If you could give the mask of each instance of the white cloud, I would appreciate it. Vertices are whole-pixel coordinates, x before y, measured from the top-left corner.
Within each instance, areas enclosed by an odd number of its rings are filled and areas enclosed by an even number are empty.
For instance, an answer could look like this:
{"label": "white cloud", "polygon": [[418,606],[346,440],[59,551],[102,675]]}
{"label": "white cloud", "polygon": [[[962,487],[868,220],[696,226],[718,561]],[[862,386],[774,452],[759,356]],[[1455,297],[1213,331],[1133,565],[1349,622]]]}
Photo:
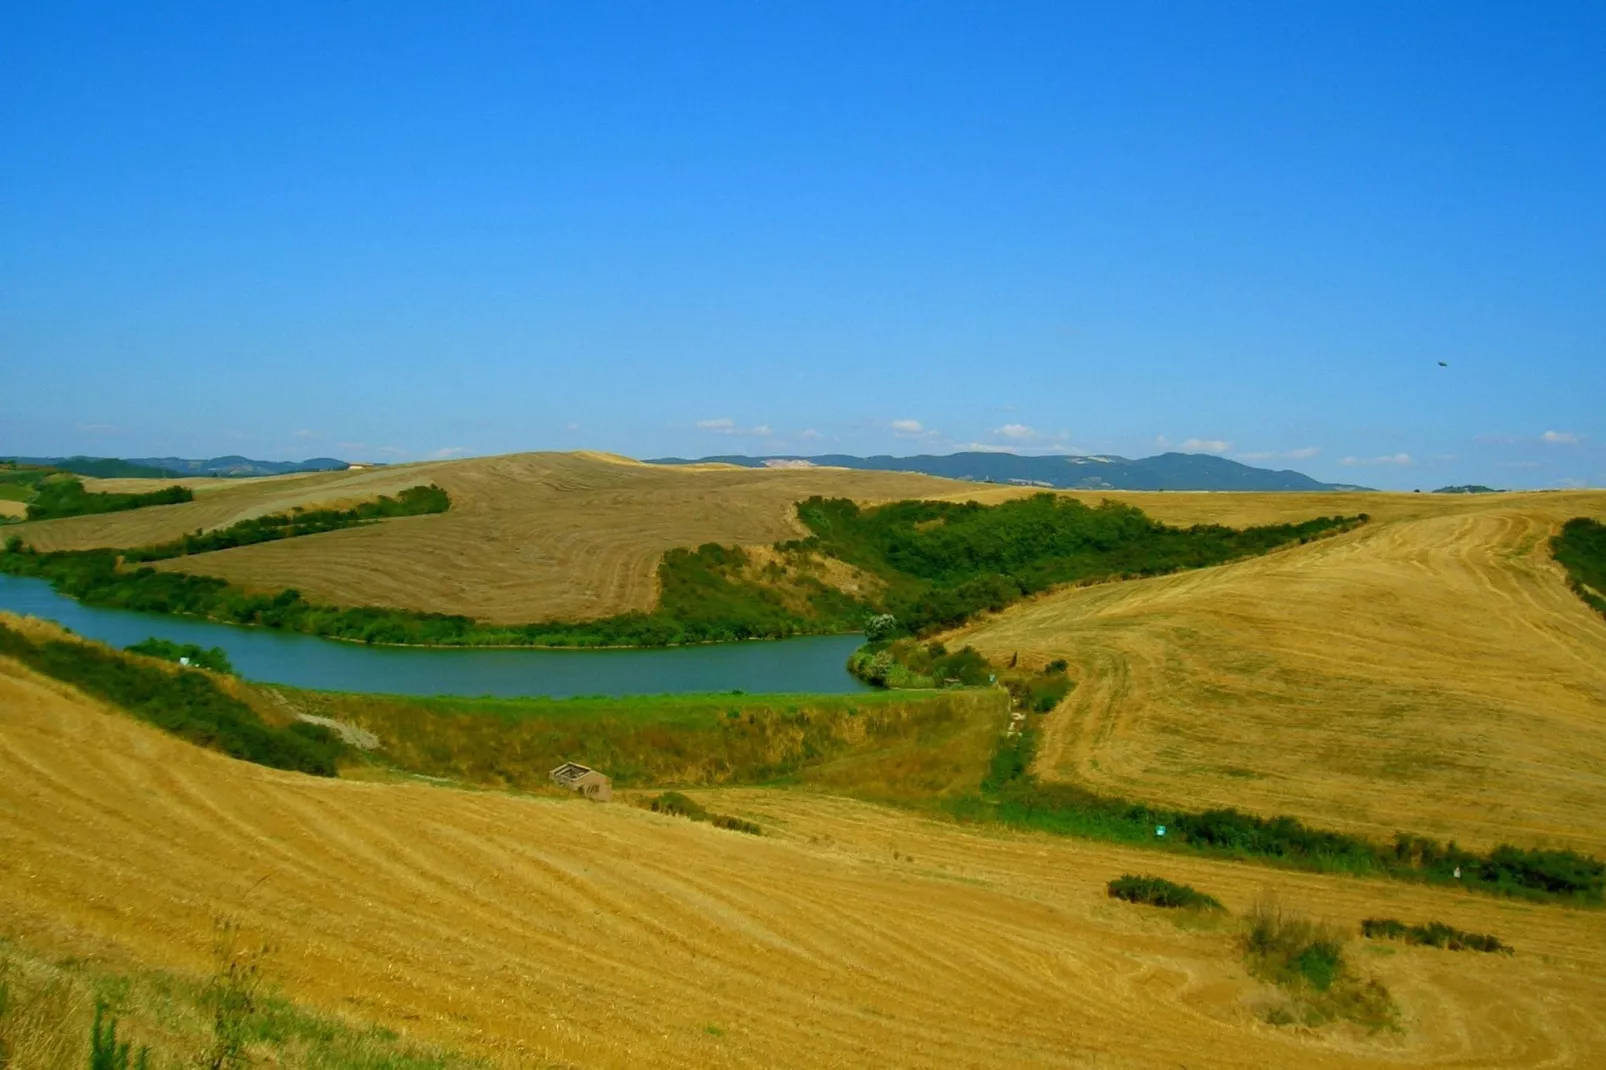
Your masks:
{"label": "white cloud", "polygon": [[580,424],[577,422],[571,422],[566,425],[566,430],[571,432],[580,430]]}
{"label": "white cloud", "polygon": [[1163,449],[1169,449],[1172,444],[1168,437],[1164,435],[1157,435],[1155,438],[1155,444],[1157,448]]}
{"label": "white cloud", "polygon": [[937,432],[927,429],[918,419],[893,419],[889,426],[898,437],[921,437],[933,435]]}
{"label": "white cloud", "polygon": [[318,433],[309,429],[300,429],[292,432],[292,437],[298,439],[312,439],[321,437]]}
{"label": "white cloud", "polygon": [[1305,447],[1282,452],[1272,451],[1258,451],[1240,452],[1234,455],[1240,460],[1253,461],[1264,461],[1277,459],[1300,460],[1307,459],[1317,456],[1320,452],[1319,447]]}
{"label": "white cloud", "polygon": [[817,440],[824,437],[821,433],[813,429],[805,429],[800,433],[799,437],[806,440]]}
{"label": "white cloud", "polygon": [[1180,448],[1187,452],[1200,452],[1218,454],[1227,452],[1231,446],[1231,442],[1223,440],[1210,440],[1195,438],[1190,438],[1182,443]]}
{"label": "white cloud", "polygon": [[392,446],[382,446],[374,449],[374,452],[395,456],[409,456],[411,451]]}
{"label": "white cloud", "polygon": [[760,424],[750,428],[743,428],[736,425],[735,421],[729,418],[716,418],[697,421],[695,426],[699,429],[719,434],[745,436],[770,437],[773,432],[768,424]]}
{"label": "white cloud", "polygon": [[1579,444],[1582,440],[1583,436],[1573,432],[1562,432],[1546,430],[1541,437],[1544,442],[1555,444]]}
{"label": "white cloud", "polygon": [[1349,466],[1364,465],[1392,465],[1407,466],[1413,463],[1409,453],[1403,453],[1367,458],[1360,458],[1352,456],[1343,458],[1340,463]]}
{"label": "white cloud", "polygon": [[463,447],[445,447],[436,450],[430,454],[430,457],[436,459],[447,459],[457,455],[469,452],[469,448]]}
{"label": "white cloud", "polygon": [[994,434],[1005,438],[1020,441],[1031,440],[1039,437],[1038,432],[1029,426],[1021,424],[1007,424],[994,429]]}
{"label": "white cloud", "polygon": [[1565,478],[1557,481],[1557,486],[1566,489],[1584,489],[1588,487],[1587,481],[1583,479],[1573,478]]}
{"label": "white cloud", "polygon": [[1010,454],[1017,452],[1010,447],[994,443],[970,442],[953,444],[951,448],[956,452],[980,452]]}

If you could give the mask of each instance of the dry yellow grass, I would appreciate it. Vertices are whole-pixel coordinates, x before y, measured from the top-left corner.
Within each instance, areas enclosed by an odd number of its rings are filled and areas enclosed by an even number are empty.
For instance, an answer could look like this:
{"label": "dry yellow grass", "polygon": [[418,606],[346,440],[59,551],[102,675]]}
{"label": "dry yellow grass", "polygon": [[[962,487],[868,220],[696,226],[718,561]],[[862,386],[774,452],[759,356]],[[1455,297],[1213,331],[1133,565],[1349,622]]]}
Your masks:
{"label": "dry yellow grass", "polygon": [[1040,777],[1078,781],[1109,793],[1193,808],[1233,806],[1386,836],[1401,828],[1485,847],[1504,841],[1606,852],[1606,624],[1569,591],[1547,548],[1550,535],[1570,516],[1606,514],[1606,493],[1580,492],[1461,497],[1418,495],[1118,495],[1169,521],[1261,522],[1367,509],[1378,519],[1348,535],[1217,568],[1140,581],[1052,593],[954,635],[993,656],[1069,660],[1080,687],[1048,720],[1037,767]]}
{"label": "dry yellow grass", "polygon": [[[1287,873],[1038,837],[961,829],[857,802],[779,791],[723,792],[705,802],[759,820],[770,834],[756,839],[630,808],[408,785],[325,781],[248,766],[184,745],[0,660],[0,932],[46,954],[104,948],[154,967],[204,972],[214,913],[238,915],[247,933],[277,946],[271,967],[289,995],[308,1004],[486,1055],[503,1066],[909,1066],[1294,1067],[1598,1065],[1606,1054],[1606,947],[1598,914],[1395,884]],[[1373,1038],[1336,1029],[1316,1034],[1261,1025],[1251,1008],[1264,991],[1243,974],[1228,930],[1184,930],[1156,912],[1108,901],[1102,883],[1126,870],[1157,872],[1212,892],[1240,911],[1266,887],[1347,925],[1377,913],[1495,932],[1519,949],[1515,958],[1411,949],[1357,959],[1393,989],[1404,1011],[1404,1033]]]}
{"label": "dry yellow grass", "polygon": [[767,544],[801,534],[793,505],[816,493],[873,501],[913,497],[966,497],[979,487],[917,475],[824,469],[746,469],[723,465],[653,466],[601,454],[523,454],[352,472],[238,481],[200,481],[194,503],[23,525],[14,531],[41,550],[141,545],[295,506],[352,501],[433,481],[447,490],[454,502],[449,512],[185,558],[158,566],[218,576],[255,589],[297,588],[310,600],[339,605],[378,605],[459,614],[497,623],[518,623],[550,618],[583,619],[651,608],[656,596],[656,565],[666,550],[703,544]]}

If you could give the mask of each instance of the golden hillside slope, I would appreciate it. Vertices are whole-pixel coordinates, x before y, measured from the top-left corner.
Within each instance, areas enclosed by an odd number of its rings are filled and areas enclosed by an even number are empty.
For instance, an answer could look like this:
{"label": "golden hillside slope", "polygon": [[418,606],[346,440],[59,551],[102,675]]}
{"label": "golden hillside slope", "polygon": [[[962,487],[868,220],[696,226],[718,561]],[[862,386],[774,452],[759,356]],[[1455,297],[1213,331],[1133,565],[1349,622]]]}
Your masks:
{"label": "golden hillside slope", "polygon": [[[490,1056],[498,1065],[615,1067],[1040,1066],[1156,1067],[1589,1066],[1606,1057],[1606,948],[1599,914],[1405,885],[1298,874],[1037,837],[975,832],[855,802],[782,791],[723,792],[711,804],[761,820],[769,834],[757,839],[627,807],[419,786],[320,780],[249,766],[176,742],[0,659],[0,934],[45,954],[100,953],[160,968],[205,971],[213,916],[225,911],[274,947],[272,975],[298,1001]],[[1346,925],[1378,913],[1495,932],[1519,949],[1515,958],[1417,949],[1351,952],[1399,998],[1406,1028],[1397,1036],[1270,1028],[1252,1010],[1265,991],[1243,975],[1229,929],[1182,930],[1156,912],[1106,900],[1102,883],[1131,869],[1189,881],[1241,911],[1266,887]]]}
{"label": "golden hillside slope", "polygon": [[[156,566],[221,577],[248,587],[271,590],[295,587],[309,600],[338,605],[377,605],[464,615],[496,623],[589,618],[651,608],[656,596],[656,565],[666,550],[703,544],[766,544],[800,535],[793,504],[816,493],[866,500],[969,496],[973,485],[918,475],[826,469],[746,469],[720,465],[657,466],[599,454],[541,454],[537,453],[401,466],[363,471],[239,480],[195,480],[197,499],[190,503],[22,525],[10,530],[42,550],[141,545],[291,507],[356,501],[432,481],[447,490],[453,502],[448,512],[184,558]],[[104,481],[128,490],[138,481]]]}
{"label": "golden hillside slope", "polygon": [[[1606,494],[1582,492],[1460,497],[1418,495],[1346,496],[1333,508],[1370,509],[1376,521],[1348,535],[1221,567],[1153,579],[1053,593],[955,634],[992,656],[1070,660],[1079,688],[1049,719],[1036,768],[1043,778],[1077,781],[1110,793],[1188,807],[1233,806],[1386,836],[1401,828],[1487,847],[1503,840],[1606,852],[1606,624],[1568,590],[1548,551],[1548,537],[1570,516],[1606,514]],[[1305,495],[1125,495],[1166,520],[1260,522],[1324,513]]]}

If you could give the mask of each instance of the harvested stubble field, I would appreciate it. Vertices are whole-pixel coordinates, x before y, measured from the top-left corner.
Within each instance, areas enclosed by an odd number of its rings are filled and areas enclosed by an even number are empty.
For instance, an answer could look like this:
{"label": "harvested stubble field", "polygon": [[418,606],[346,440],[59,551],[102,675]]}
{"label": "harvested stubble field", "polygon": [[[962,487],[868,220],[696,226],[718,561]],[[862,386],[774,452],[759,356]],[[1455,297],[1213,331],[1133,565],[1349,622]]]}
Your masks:
{"label": "harvested stubble field", "polygon": [[[214,914],[232,912],[248,934],[274,945],[269,971],[291,997],[315,1007],[486,1056],[501,1066],[911,1066],[1298,1067],[1594,1065],[1606,1056],[1606,949],[1599,914],[1406,885],[1299,874],[1025,835],[968,830],[863,803],[771,789],[700,793],[710,808],[758,820],[767,834],[751,837],[629,807],[412,785],[320,780],[240,764],[175,741],[7,662],[0,662],[0,934],[44,955],[81,955],[205,974]],[[1337,1027],[1316,1033],[1261,1024],[1253,1007],[1266,990],[1246,977],[1229,929],[1187,924],[1106,898],[1104,882],[1126,871],[1157,872],[1210,892],[1241,913],[1266,887],[1352,928],[1365,916],[1428,918],[1499,935],[1519,949],[1515,958],[1416,949],[1353,953],[1401,1002],[1403,1032],[1371,1036]]]}
{"label": "harvested stubble field", "polygon": [[[1467,496],[1343,495],[1343,510],[1371,512],[1374,522],[1352,533],[1221,567],[1145,580],[1054,592],[946,637],[1005,659],[1017,652],[1027,664],[1065,657],[1080,686],[1047,721],[1035,771],[1040,777],[1078,782],[1111,794],[1193,808],[1232,806],[1385,837],[1400,829],[1486,848],[1502,841],[1606,853],[1606,623],[1568,590],[1547,540],[1570,516],[1606,514],[1606,493],[1578,492]],[[1300,518],[1341,507],[1322,495],[1113,495],[1169,521],[1243,523]]]}
{"label": "harvested stubble field", "polygon": [[[805,534],[795,519],[794,503],[818,493],[871,502],[913,497],[969,497],[972,485],[917,475],[825,469],[749,469],[726,466],[655,466],[606,454],[519,454],[340,473],[233,481],[197,481],[195,502],[120,513],[34,523],[7,530],[42,550],[142,545],[292,507],[354,502],[433,481],[453,499],[449,512],[159,562],[158,567],[221,577],[253,590],[296,588],[310,601],[338,605],[374,605],[464,615],[492,623],[521,623],[546,619],[582,620],[651,608],[656,598],[656,567],[666,550],[709,543],[766,545]],[[159,485],[161,481],[105,481],[124,489]]]}

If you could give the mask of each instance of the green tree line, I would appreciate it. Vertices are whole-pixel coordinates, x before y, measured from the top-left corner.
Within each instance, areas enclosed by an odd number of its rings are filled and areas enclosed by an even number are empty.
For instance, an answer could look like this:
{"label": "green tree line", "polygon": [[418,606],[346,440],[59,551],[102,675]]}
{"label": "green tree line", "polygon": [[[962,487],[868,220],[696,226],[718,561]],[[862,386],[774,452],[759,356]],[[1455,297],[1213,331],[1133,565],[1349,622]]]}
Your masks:
{"label": "green tree line", "polygon": [[798,505],[798,515],[812,535],[790,547],[821,552],[874,574],[888,584],[883,608],[894,615],[903,629],[917,635],[957,625],[981,611],[997,611],[1026,596],[1065,583],[1148,576],[1217,564],[1347,530],[1369,519],[1366,515],[1318,517],[1305,522],[1234,529],[1218,525],[1168,526],[1127,505],[1107,501],[1093,508],[1073,498],[1046,493],[993,505],[929,501],[901,501],[865,509],[850,500],[813,497]]}
{"label": "green tree line", "polygon": [[81,480],[70,478],[44,480],[37,484],[34,495],[27,507],[27,520],[41,520],[124,511],[150,506],[174,504],[192,501],[194,496],[188,488],[176,484],[161,490],[145,493],[94,493],[86,491]]}
{"label": "green tree line", "polygon": [[395,498],[381,496],[348,509],[295,510],[246,519],[213,531],[199,531],[169,542],[123,551],[123,560],[133,563],[161,560],[354,527],[387,518],[442,513],[450,508],[450,499],[446,491],[433,484],[406,488]]}

